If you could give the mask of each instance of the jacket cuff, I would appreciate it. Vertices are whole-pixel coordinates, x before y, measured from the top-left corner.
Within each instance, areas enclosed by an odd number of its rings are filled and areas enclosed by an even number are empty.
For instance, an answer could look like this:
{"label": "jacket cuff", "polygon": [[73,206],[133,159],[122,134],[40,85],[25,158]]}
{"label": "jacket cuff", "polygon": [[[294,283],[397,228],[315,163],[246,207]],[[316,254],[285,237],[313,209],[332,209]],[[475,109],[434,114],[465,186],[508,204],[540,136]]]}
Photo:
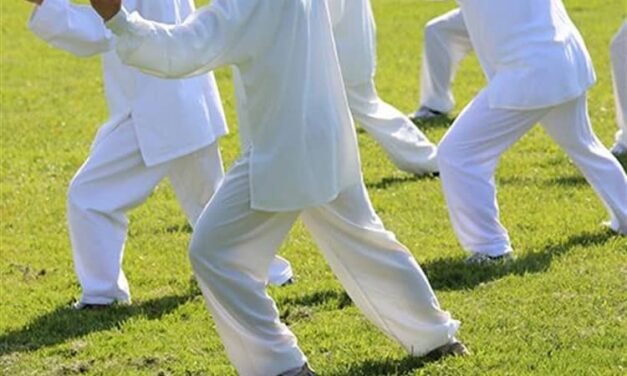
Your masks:
{"label": "jacket cuff", "polygon": [[65,15],[68,5],[67,0],[44,0],[41,5],[36,6],[32,13],[28,23],[29,29],[36,35],[42,39],[47,41],[63,31]]}
{"label": "jacket cuff", "polygon": [[112,31],[115,35],[121,35],[130,28],[129,16],[128,12],[123,6],[118,13],[105,23],[105,26]]}

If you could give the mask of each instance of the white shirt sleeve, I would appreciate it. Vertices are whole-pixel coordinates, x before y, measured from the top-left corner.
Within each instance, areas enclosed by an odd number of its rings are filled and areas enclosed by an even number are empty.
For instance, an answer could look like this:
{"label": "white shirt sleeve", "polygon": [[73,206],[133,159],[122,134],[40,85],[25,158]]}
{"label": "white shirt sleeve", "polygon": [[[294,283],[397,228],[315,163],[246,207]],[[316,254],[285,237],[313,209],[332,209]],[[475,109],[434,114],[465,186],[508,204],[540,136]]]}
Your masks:
{"label": "white shirt sleeve", "polygon": [[36,7],[31,16],[28,26],[35,35],[57,48],[67,51],[78,56],[90,56],[107,52],[113,49],[114,41],[114,36],[104,25],[99,15],[89,6],[70,4],[68,0],[44,0],[42,5]]}
{"label": "white shirt sleeve", "polygon": [[179,25],[169,25],[145,20],[136,12],[129,14],[124,8],[105,25],[118,36],[117,52],[124,63],[160,77],[177,78],[192,76],[212,70],[223,65],[242,63],[254,56],[257,50],[263,47],[277,22],[273,22],[267,17],[280,16],[271,14],[272,7],[267,5],[267,0],[214,0],[211,5],[200,9],[187,18],[185,22]]}

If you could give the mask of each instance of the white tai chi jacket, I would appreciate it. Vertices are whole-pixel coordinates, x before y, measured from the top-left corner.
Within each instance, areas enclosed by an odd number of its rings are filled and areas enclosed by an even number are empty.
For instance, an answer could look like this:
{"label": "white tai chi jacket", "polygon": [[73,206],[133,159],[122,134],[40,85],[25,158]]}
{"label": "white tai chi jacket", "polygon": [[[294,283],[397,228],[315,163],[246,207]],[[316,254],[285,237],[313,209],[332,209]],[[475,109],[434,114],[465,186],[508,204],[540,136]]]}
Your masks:
{"label": "white tai chi jacket", "polygon": [[210,5],[195,13],[180,26],[168,25],[145,21],[138,13],[130,14],[124,9],[108,22],[108,26],[120,38],[116,49],[124,62],[163,77],[184,77],[202,73],[223,65],[233,65],[239,73],[239,91],[241,130],[249,145],[251,205],[254,209],[270,211],[290,211],[331,202],[341,192],[361,179],[356,137],[348,107],[330,23],[327,2],[318,0],[214,0]]}
{"label": "white tai chi jacket", "polygon": [[529,109],[548,107],[560,104],[581,96],[595,81],[595,75],[592,63],[581,35],[569,17],[561,0],[458,0],[475,50],[489,82],[487,87],[490,106],[494,108]]}
{"label": "white tai chi jacket", "polygon": [[341,67],[345,82],[349,85],[355,85],[370,81],[374,77],[376,69],[376,26],[371,6],[369,0],[328,0],[333,26],[333,30]]}
{"label": "white tai chi jacket", "polygon": [[[226,123],[217,85],[212,74],[207,74],[194,78],[182,80],[165,80],[146,75],[136,69],[123,65],[114,51],[116,38],[103,24],[102,19],[91,7],[70,4],[68,0],[44,0],[43,4],[35,9],[29,22],[30,29],[39,37],[54,46],[80,56],[103,55],[104,82],[110,117],[109,122],[118,123],[131,116],[144,161],[149,166],[172,160],[210,145],[227,132]],[[164,22],[179,23],[195,10],[193,0],[126,0],[124,4],[129,9],[134,9],[148,18]]]}

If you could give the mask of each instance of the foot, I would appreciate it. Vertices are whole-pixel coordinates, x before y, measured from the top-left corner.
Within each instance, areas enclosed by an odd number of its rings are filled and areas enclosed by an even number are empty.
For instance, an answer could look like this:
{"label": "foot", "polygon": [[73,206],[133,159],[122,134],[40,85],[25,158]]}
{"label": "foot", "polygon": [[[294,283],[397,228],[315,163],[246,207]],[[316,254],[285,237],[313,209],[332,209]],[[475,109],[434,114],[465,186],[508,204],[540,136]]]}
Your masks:
{"label": "foot", "polygon": [[280,374],[277,376],[316,376],[316,375],[306,362],[301,368],[293,369]]}
{"label": "foot", "polygon": [[446,116],[447,114],[443,112],[438,111],[425,106],[421,106],[415,113],[408,115],[410,119],[414,124],[418,124],[426,120]]}
{"label": "foot", "polygon": [[98,304],[86,303],[79,301],[72,303],[72,309],[79,311],[84,310],[102,310],[107,308],[111,306],[113,304]]}
{"label": "foot", "polygon": [[79,311],[84,310],[103,310],[109,308],[113,306],[126,305],[130,305],[130,302],[115,301],[111,303],[105,304],[100,304],[88,303],[77,301],[71,305],[72,309]]}
{"label": "foot", "polygon": [[467,356],[471,355],[470,351],[466,347],[466,346],[455,338],[448,343],[433,350],[426,355],[426,358],[433,360],[438,360],[447,357]]}
{"label": "foot", "polygon": [[515,258],[512,251],[501,255],[496,256],[492,256],[485,254],[479,253],[475,253],[467,258],[464,262],[468,265],[485,265],[501,263],[507,263],[513,261]]}

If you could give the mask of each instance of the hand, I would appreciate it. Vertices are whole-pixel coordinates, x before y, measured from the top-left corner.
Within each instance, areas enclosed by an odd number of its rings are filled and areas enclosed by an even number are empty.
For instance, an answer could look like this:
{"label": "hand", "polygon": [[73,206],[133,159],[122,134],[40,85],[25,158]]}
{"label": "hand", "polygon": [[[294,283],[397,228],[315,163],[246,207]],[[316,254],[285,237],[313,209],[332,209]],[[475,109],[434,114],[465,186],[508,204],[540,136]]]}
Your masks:
{"label": "hand", "polygon": [[101,17],[102,17],[104,21],[108,21],[120,11],[121,7],[121,0],[90,0],[92,6]]}
{"label": "hand", "polygon": [[40,5],[43,3],[43,0],[27,0],[25,1],[29,2],[33,4]]}

